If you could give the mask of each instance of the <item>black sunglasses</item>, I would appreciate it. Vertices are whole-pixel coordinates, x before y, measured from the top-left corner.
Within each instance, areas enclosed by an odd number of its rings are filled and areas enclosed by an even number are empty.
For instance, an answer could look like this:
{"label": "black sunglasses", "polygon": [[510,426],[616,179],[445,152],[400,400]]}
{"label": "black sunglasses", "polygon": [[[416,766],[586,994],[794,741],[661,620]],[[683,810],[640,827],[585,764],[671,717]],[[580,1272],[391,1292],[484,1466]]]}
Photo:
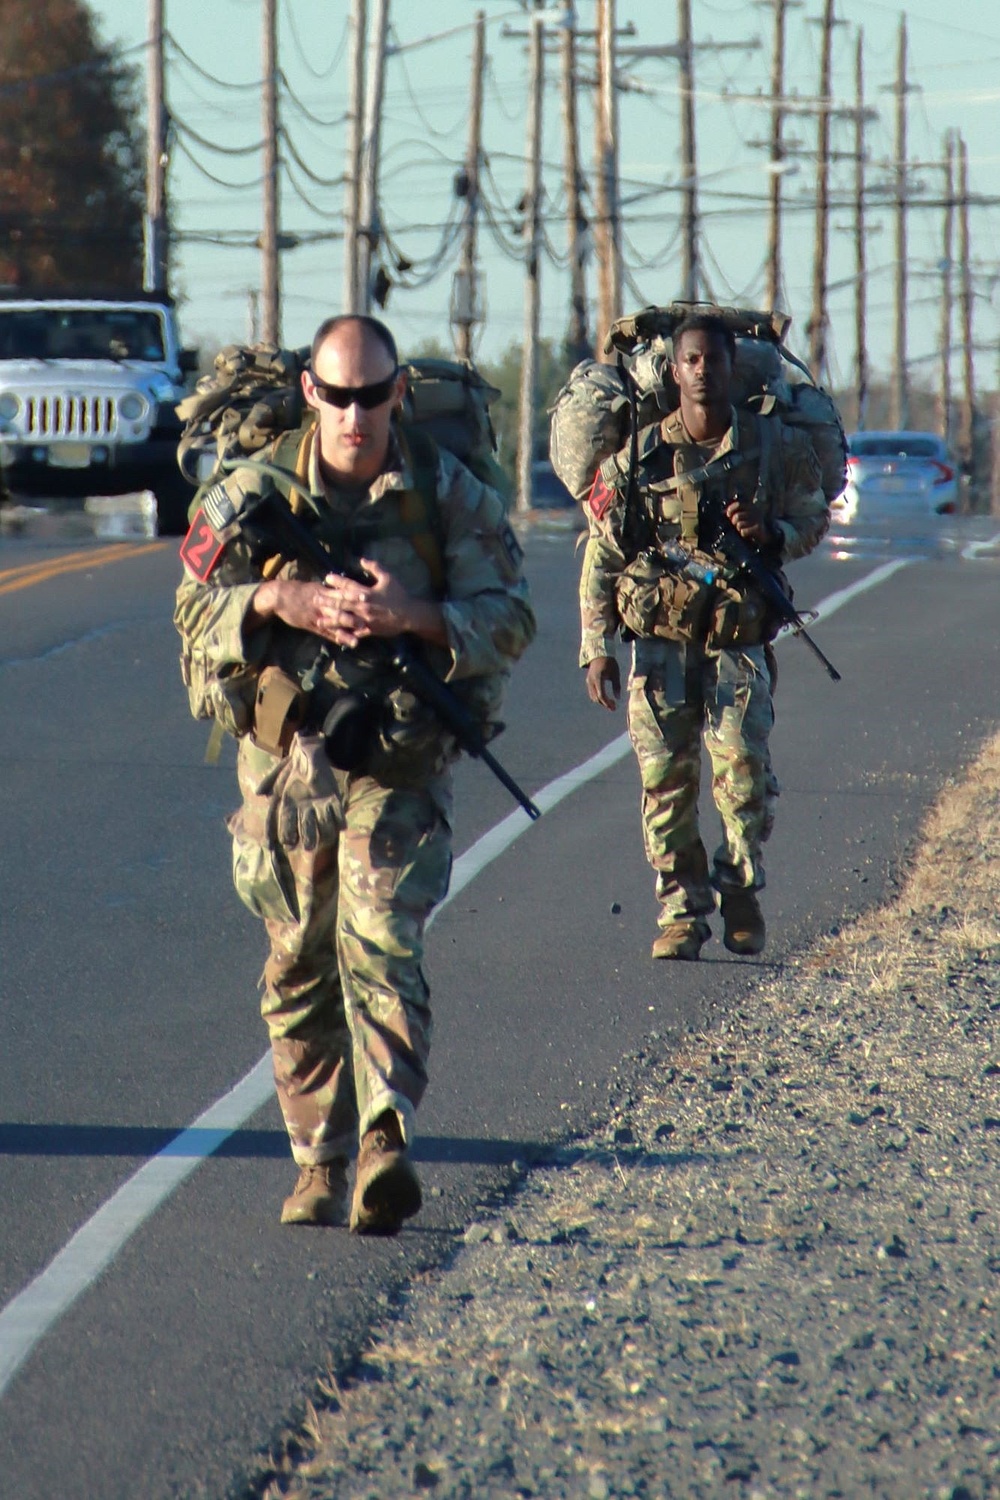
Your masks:
{"label": "black sunglasses", "polygon": [[357,387],[347,387],[329,384],[318,379],[312,370],[310,373],[317,397],[322,401],[344,410],[351,405],[356,404],[367,411],[382,405],[391,398],[399,372],[397,367],[391,375],[380,381]]}

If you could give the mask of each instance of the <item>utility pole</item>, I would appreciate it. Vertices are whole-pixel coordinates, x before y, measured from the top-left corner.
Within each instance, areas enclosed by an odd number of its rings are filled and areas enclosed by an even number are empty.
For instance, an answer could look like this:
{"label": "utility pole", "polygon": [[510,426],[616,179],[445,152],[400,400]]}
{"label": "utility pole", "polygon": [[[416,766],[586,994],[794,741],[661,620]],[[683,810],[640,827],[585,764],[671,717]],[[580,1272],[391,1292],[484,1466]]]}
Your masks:
{"label": "utility pole", "polygon": [[164,88],[163,0],[148,0],[147,51],[147,149],[144,263],[144,290],[164,293],[168,287],[168,256],[166,202],[166,178],[167,156],[166,139],[167,119]]}
{"label": "utility pole", "polygon": [[597,64],[598,98],[595,114],[596,134],[596,223],[598,278],[598,319],[595,354],[600,359],[610,326],[621,313],[621,260],[619,206],[617,106],[615,48],[616,0],[597,0]]}
{"label": "utility pole", "polygon": [[907,34],[905,14],[900,19],[897,54],[895,158],[895,210],[894,347],[892,377],[890,388],[890,426],[897,430],[905,429],[909,419],[909,386],[907,364],[907,217],[908,195],[907,172]]}
{"label": "utility pole", "polygon": [[525,289],[525,317],[519,401],[516,510],[522,513],[532,510],[532,469],[534,454],[534,425],[537,385],[540,296],[539,278],[541,239],[541,147],[544,76],[544,28],[543,13],[536,10],[530,16],[529,49],[529,100],[527,138],[528,177],[525,197],[524,240],[526,284]]}
{"label": "utility pole", "polygon": [[974,451],[975,391],[972,335],[972,296],[967,144],[959,133],[956,140],[957,172],[959,283],[959,294],[961,337],[963,349],[963,390],[958,437],[958,452],[965,473],[969,476],[970,484],[974,481]]}
{"label": "utility pole", "polygon": [[808,327],[810,346],[810,366],[816,383],[822,383],[826,371],[827,350],[826,346],[827,318],[826,294],[829,209],[829,173],[830,127],[832,106],[831,89],[831,67],[834,0],[824,0],[822,23],[821,64],[817,122],[818,141],[817,149],[816,204],[815,237],[814,244],[812,309]]}
{"label": "utility pole", "polygon": [[346,314],[361,312],[361,304],[358,274],[358,234],[360,219],[360,200],[362,165],[364,90],[364,54],[367,13],[366,0],[352,0],[351,16],[348,23],[350,30],[349,73],[348,133],[344,220],[344,265],[343,310]]}
{"label": "utility pole", "polygon": [[464,199],[464,228],[461,260],[453,282],[451,304],[451,321],[455,329],[456,351],[460,359],[472,361],[472,328],[483,320],[477,264],[477,222],[479,207],[479,172],[481,156],[481,134],[484,66],[485,60],[485,12],[478,11],[474,35],[468,146],[462,187]]}
{"label": "utility pole", "polygon": [[262,337],[265,342],[280,343],[280,276],[278,252],[279,184],[277,97],[277,45],[276,0],[263,0],[262,14],[263,24],[262,114],[263,122],[263,222],[261,239],[262,261],[261,293],[262,309]]}
{"label": "utility pole", "polygon": [[783,110],[785,43],[785,21],[789,0],[770,0],[774,14],[771,80],[772,111],[771,116],[769,173],[769,206],[766,299],[766,306],[772,310],[780,307],[782,294],[781,219],[782,180],[785,168],[783,133]]}
{"label": "utility pole", "polygon": [[566,340],[566,350],[569,363],[574,366],[589,355],[591,351],[588,343],[585,269],[586,253],[586,223],[581,206],[581,181],[578,138],[575,13],[573,0],[565,0],[561,42],[562,119],[563,123],[565,188],[567,204],[568,250],[570,274],[570,314]]}
{"label": "utility pole", "polygon": [[372,260],[381,238],[378,199],[378,178],[380,159],[380,139],[388,24],[389,0],[375,0],[372,34],[369,41],[368,70],[365,97],[364,132],[357,246],[358,303],[362,312],[370,313],[373,303]]}
{"label": "utility pole", "polygon": [[944,135],[944,205],[942,255],[941,265],[942,279],[940,321],[940,375],[938,413],[938,426],[940,434],[946,443],[950,443],[952,424],[951,358],[954,251],[955,187],[955,134],[949,130]]}
{"label": "utility pole", "polygon": [[697,301],[699,286],[695,122],[695,91],[691,29],[691,0],[678,0],[678,55],[680,75],[680,101],[681,107],[680,142],[682,184],[681,273],[681,296],[683,300]]}
{"label": "utility pole", "polygon": [[867,345],[867,266],[865,196],[866,165],[863,30],[859,28],[856,40],[855,69],[856,92],[854,145],[855,167],[854,196],[855,276],[855,336],[857,427],[863,430],[866,424],[869,376]]}

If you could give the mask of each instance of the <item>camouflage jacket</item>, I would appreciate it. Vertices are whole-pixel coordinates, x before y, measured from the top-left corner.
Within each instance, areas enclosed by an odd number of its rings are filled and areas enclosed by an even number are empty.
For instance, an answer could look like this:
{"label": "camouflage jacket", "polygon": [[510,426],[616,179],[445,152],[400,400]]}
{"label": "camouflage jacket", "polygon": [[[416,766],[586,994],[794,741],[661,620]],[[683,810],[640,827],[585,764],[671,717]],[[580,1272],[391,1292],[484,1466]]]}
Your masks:
{"label": "camouflage jacket", "polygon": [[783,538],[780,549],[774,549],[774,563],[785,563],[810,553],[829,527],[830,512],[820,483],[820,468],[807,435],[782,423],[775,416],[759,417],[748,411],[733,409],[730,429],[717,444],[695,444],[687,433],[678,410],[638,434],[637,505],[628,506],[629,444],[602,464],[585,507],[589,528],[580,584],[582,638],[579,664],[585,666],[597,657],[613,657],[620,624],[616,606],[616,579],[642,549],[655,546],[657,534],[693,545],[698,503],[704,484],[697,474],[709,461],[734,452],[742,457],[725,476],[726,498],[750,497]]}
{"label": "camouflage jacket", "polygon": [[[438,449],[433,513],[422,524],[407,520],[406,501],[417,493],[412,468],[393,435],[386,467],[361,497],[353,502],[325,490],[319,475],[314,429],[309,427],[298,441],[294,472],[307,482],[290,490],[292,509],[323,541],[356,560],[361,554],[380,562],[414,597],[437,600],[442,608],[448,640],[447,649],[425,646],[425,659],[440,677],[453,684],[487,729],[494,719],[508,669],[534,637],[535,621],[521,567],[522,553],[497,493],[479,481],[447,451]],[[252,729],[256,682],[263,667],[277,666],[313,691],[359,686],[372,676],[361,652],[348,653],[275,619],[248,630],[245,621],[252,598],[263,577],[309,578],[315,575],[297,561],[270,555],[238,528],[224,543],[208,574],[199,554],[189,563],[194,526],[182,549],[185,571],[177,592],[174,620],[182,641],[181,667],[195,717],[214,717],[237,738]],[[224,496],[239,514],[276,481],[250,466],[237,469],[222,482]],[[275,446],[261,456],[279,464]],[[209,534],[209,557],[217,546]],[[433,737],[443,739],[434,720]]]}

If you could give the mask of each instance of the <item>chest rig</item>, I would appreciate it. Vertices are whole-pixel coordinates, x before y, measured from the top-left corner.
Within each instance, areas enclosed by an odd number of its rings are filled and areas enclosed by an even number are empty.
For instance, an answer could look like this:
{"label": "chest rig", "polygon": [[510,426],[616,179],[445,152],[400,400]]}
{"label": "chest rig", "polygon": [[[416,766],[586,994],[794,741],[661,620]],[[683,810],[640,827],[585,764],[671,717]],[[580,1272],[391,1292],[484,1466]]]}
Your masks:
{"label": "chest rig", "polygon": [[714,540],[704,518],[703,497],[709,493],[725,505],[736,498],[755,503],[765,515],[774,507],[770,481],[773,466],[774,434],[773,423],[745,411],[736,416],[736,442],[720,452],[709,454],[706,446],[691,442],[676,411],[663,422],[657,443],[649,448],[648,455],[640,456],[639,487],[643,494],[652,547],[663,541],[679,541],[685,549],[712,553]]}

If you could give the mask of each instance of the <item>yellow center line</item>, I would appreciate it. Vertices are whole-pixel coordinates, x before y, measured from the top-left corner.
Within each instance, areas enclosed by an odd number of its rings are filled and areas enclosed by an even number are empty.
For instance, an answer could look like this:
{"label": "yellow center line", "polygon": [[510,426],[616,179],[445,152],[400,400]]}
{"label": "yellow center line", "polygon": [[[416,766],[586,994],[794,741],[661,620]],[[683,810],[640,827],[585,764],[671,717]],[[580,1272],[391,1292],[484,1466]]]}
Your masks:
{"label": "yellow center line", "polygon": [[13,593],[62,575],[104,566],[113,562],[126,560],[154,551],[161,550],[169,544],[163,541],[154,541],[138,546],[124,547],[120,544],[66,554],[60,557],[0,572],[0,596]]}

